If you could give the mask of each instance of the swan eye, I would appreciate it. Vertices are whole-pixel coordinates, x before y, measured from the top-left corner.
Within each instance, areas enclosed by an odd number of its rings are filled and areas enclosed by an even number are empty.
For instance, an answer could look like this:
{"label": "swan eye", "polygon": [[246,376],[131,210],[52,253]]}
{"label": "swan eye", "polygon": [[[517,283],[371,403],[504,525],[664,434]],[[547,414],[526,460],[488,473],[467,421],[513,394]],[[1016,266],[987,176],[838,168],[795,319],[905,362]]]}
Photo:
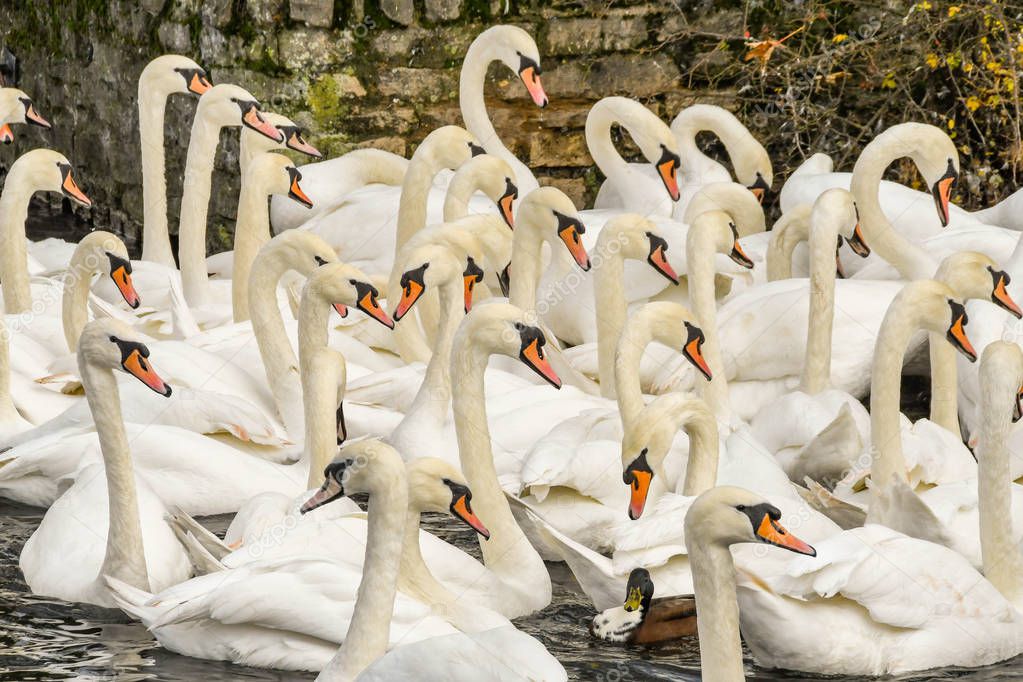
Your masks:
{"label": "swan eye", "polygon": [[741,504],[740,505],[736,505],[735,509],[741,512],[745,512],[746,508],[746,506]]}

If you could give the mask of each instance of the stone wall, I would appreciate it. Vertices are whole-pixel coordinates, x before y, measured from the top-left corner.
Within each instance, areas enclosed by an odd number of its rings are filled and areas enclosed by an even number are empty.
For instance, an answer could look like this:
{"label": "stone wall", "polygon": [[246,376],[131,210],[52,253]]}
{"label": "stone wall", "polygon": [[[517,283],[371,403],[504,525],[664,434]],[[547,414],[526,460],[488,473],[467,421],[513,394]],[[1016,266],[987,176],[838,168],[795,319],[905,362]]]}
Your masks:
{"label": "stone wall", "polygon": [[[367,145],[409,155],[431,128],[461,121],[457,98],[458,70],[466,47],[481,30],[495,23],[516,23],[531,32],[538,42],[551,106],[542,111],[533,106],[520,82],[506,69],[492,66],[487,87],[489,113],[508,146],[535,169],[539,177],[564,189],[582,207],[598,182],[583,141],[582,128],[589,105],[605,94],[628,94],[651,102],[666,116],[691,98],[679,85],[679,69],[667,54],[652,52],[667,14],[678,11],[665,2],[614,3],[558,2],[512,3],[506,14],[504,0],[376,0],[347,2],[330,0],[20,0],[0,6],[0,40],[19,57],[20,84],[55,125],[53,132],[19,127],[15,145],[0,151],[4,165],[29,148],[46,145],[65,152],[79,170],[80,182],[95,201],[94,221],[135,239],[142,216],[135,83],[146,62],[163,51],[190,55],[210,71],[214,82],[234,82],[250,90],[267,108],[289,115],[309,130],[308,138],[330,157]],[[229,236],[237,189],[237,131],[226,132],[218,159],[211,216],[211,245],[222,245]],[[194,101],[175,96],[168,107],[169,181],[172,213],[176,214],[182,167]]]}

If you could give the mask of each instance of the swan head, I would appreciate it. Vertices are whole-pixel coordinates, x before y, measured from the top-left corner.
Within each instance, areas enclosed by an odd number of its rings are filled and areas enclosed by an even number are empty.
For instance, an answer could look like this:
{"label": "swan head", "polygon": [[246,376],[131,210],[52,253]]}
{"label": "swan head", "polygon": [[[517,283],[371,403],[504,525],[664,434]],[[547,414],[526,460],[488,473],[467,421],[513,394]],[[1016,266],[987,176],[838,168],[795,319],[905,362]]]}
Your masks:
{"label": "swan head", "polygon": [[684,221],[691,226],[700,214],[707,211],[723,211],[730,215],[737,228],[739,238],[766,231],[766,220],[761,205],[745,186],[739,183],[725,182],[716,182],[705,185],[694,195],[685,211]]}
{"label": "swan head", "polygon": [[312,208],[313,202],[305,193],[299,184],[302,177],[301,173],[290,159],[282,154],[270,152],[258,153],[244,170],[244,182],[253,191],[263,195],[279,194],[287,196],[307,208]]}
{"label": "swan head", "polygon": [[14,88],[0,88],[0,142],[7,144],[13,142],[14,136],[9,124],[26,123],[48,129],[53,126],[42,116],[38,112],[28,95],[20,89]]}
{"label": "swan head", "polygon": [[141,300],[133,284],[132,277],[132,267],[127,249],[121,239],[109,232],[98,230],[85,236],[76,247],[67,277],[82,278],[87,284],[94,274],[107,274],[119,291],[127,304],[135,310],[139,307]]}
{"label": "swan head", "polygon": [[283,142],[283,134],[263,117],[259,102],[243,88],[232,84],[221,83],[212,87],[201,96],[195,116],[197,120],[202,120],[219,127],[238,126],[244,127],[263,135],[276,143]]}
{"label": "swan head", "polygon": [[170,94],[185,94],[189,93],[200,96],[213,86],[206,71],[190,58],[181,55],[169,54],[157,57],[148,63],[139,78],[141,87],[149,90],[154,102],[165,100]]}
{"label": "swan head", "polygon": [[[276,259],[286,264],[287,268],[295,271],[307,278],[320,267],[329,263],[337,263],[337,257],[332,247],[316,234],[303,230],[287,230],[274,237],[261,248],[257,261],[268,259]],[[253,268],[254,272],[258,266],[254,264]]]}
{"label": "swan head", "polygon": [[1008,287],[1011,282],[1011,277],[984,253],[964,251],[951,254],[943,259],[934,278],[945,283],[964,299],[988,300],[1018,318],[1023,318],[1023,313],[1008,291]]}
{"label": "swan head", "polygon": [[590,261],[581,237],[586,231],[573,202],[565,194],[556,188],[547,186],[533,190],[522,200],[519,210],[519,225],[535,230],[545,239],[553,244],[556,239],[566,247],[577,265],[585,271],[590,270]]}
{"label": "swan head", "polygon": [[353,266],[341,263],[326,263],[317,268],[310,276],[303,291],[302,306],[311,305],[330,305],[343,317],[347,316],[349,307],[357,308],[386,327],[393,329],[394,323],[378,302],[378,291],[369,281],[368,276]]}
{"label": "swan head", "polygon": [[714,250],[720,253],[727,254],[732,261],[745,268],[750,269],[754,267],[754,263],[745,253],[739,243],[739,233],[738,228],[731,215],[721,210],[713,210],[702,213],[692,222],[687,238],[687,252],[693,252],[692,245],[696,239],[709,241]]}
{"label": "swan head", "polygon": [[535,315],[510,304],[501,302],[489,302],[474,307],[456,333],[454,357],[472,354],[488,356],[497,353],[519,360],[553,386],[560,389],[561,381],[546,356],[544,348],[547,342],[542,330],[536,326]]}
{"label": "swan head", "polygon": [[449,513],[467,525],[486,539],[490,539],[490,532],[473,511],[471,505],[472,494],[467,482],[459,470],[444,460],[430,457],[423,457],[408,462],[406,467],[409,489],[409,501],[411,510],[419,512]]}
{"label": "swan head", "polygon": [[[859,223],[859,217],[852,194],[843,188],[831,188],[820,194],[812,207],[810,222],[813,226],[835,226],[837,230],[837,247],[840,248],[843,239],[847,242],[852,250],[858,255],[865,258],[870,254],[870,250],[863,236]],[[841,261],[837,264],[841,270]]]}
{"label": "swan head", "polygon": [[703,493],[694,501],[686,515],[684,526],[686,542],[702,548],[714,546],[726,548],[733,544],[746,543],[761,543],[771,545],[809,556],[816,556],[816,550],[780,525],[781,511],[760,496],[742,488],[727,486],[718,486]]}
{"label": "swan head", "polygon": [[474,286],[483,280],[484,272],[478,263],[483,263],[479,253],[457,255],[452,247],[436,244],[429,243],[412,248],[403,258],[406,268],[400,278],[401,295],[393,314],[393,318],[396,322],[402,319],[429,288],[439,290],[454,283],[459,283],[463,289],[464,307],[466,314],[471,309]]}
{"label": "swan head", "polygon": [[149,360],[150,351],[135,331],[127,325],[119,321],[111,319],[101,319],[90,322],[84,327],[77,346],[78,362],[80,367],[89,366],[122,371],[133,376],[155,392],[167,397],[171,396],[172,390],[156,372]]}
{"label": "swan head", "polygon": [[282,136],[283,140],[275,140],[268,137],[261,131],[254,130],[248,127],[243,127],[241,134],[242,145],[255,153],[275,151],[281,146],[294,150],[315,158],[322,158],[322,154],[304,139],[302,128],[287,117],[277,113],[268,111],[260,111],[261,117],[277,129]]}
{"label": "swan head", "polygon": [[622,214],[609,221],[598,236],[595,259],[602,260],[612,254],[618,253],[622,259],[644,260],[656,271],[674,284],[679,284],[679,277],[667,258],[669,247],[668,241],[658,233],[656,225],[651,221],[637,214]]}
{"label": "swan head", "polygon": [[514,180],[514,172],[506,161],[496,156],[484,154],[475,156],[464,163],[457,169],[448,187],[448,196],[466,205],[475,191],[481,191],[496,204],[504,221],[510,228],[514,227],[513,209],[514,203],[518,196],[518,189]]}
{"label": "swan head", "polygon": [[65,156],[55,151],[46,149],[36,149],[25,153],[16,160],[9,173],[7,183],[12,185],[11,180],[17,178],[17,183],[30,187],[35,191],[47,191],[58,192],[80,204],[87,207],[92,205],[91,201],[78,186],[72,166]]}
{"label": "swan head", "polygon": [[406,486],[404,465],[400,457],[392,447],[375,438],[369,438],[346,444],[330,464],[324,470],[324,481],[320,488],[300,507],[300,513],[304,514],[343,497],[359,493],[367,493],[371,495],[396,484]]}
{"label": "swan head", "polygon": [[419,158],[428,158],[434,164],[444,168],[457,169],[472,158],[486,153],[475,137],[462,127],[454,125],[446,125],[429,132],[412,156],[413,161]]}
{"label": "swan head", "polygon": [[549,103],[540,79],[541,73],[539,50],[530,34],[519,27],[508,25],[498,25],[483,31],[472,43],[467,54],[482,51],[486,58],[500,61],[518,75],[534,103],[541,108]]}

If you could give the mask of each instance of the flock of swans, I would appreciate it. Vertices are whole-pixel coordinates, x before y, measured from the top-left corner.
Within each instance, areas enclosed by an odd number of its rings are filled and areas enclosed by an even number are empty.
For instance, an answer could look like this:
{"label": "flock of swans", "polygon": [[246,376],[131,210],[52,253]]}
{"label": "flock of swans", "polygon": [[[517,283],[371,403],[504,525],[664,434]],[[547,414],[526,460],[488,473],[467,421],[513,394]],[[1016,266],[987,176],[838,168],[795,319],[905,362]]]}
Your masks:
{"label": "flock of swans", "polygon": [[[123,609],[171,652],[285,670],[319,671],[321,680],[563,680],[563,665],[510,620],[545,609],[553,595],[546,561],[565,561],[598,610],[590,632],[610,642],[656,642],[698,632],[704,678],[718,682],[744,679],[740,634],[760,665],[812,673],[870,675],[999,662],[1023,652],[1023,507],[1019,450],[1023,368],[1012,282],[1023,274],[1021,194],[974,214],[950,203],[960,161],[950,137],[934,126],[905,122],[883,131],[863,149],[851,173],[838,173],[821,153],[792,172],[779,193],[783,217],[767,232],[761,203],[775,182],[767,152],[734,115],[714,106],[691,105],[667,125],[636,100],[609,96],[591,107],[584,130],[590,153],[606,179],[592,209],[579,211],[562,191],[543,186],[501,142],[483,106],[484,75],[495,60],[518,75],[536,106],[548,106],[536,43],[523,29],[497,25],[480,34],[466,53],[458,92],[465,126],[447,125],[429,133],[409,159],[372,149],[296,166],[280,149],[321,156],[292,121],[265,111],[241,86],[210,83],[203,68],[184,56],[159,56],[142,71],[138,90],[144,218],[142,259],[133,261],[118,236],[95,230],[79,243],[26,240],[27,204],[36,191],[58,192],[88,207],[69,159],[45,148],[26,152],[10,168],[0,199],[0,273],[6,324],[0,344],[0,497],[49,508],[19,557],[26,582],[35,594]],[[205,256],[213,161],[224,127],[241,128],[241,184],[233,251]],[[166,99],[177,92],[198,95],[184,173],[177,261],[169,237],[163,134]],[[419,528],[423,511],[450,514],[478,533],[483,562]],[[0,139],[13,140],[12,123],[48,125],[24,91],[0,89]],[[912,422],[899,412],[903,372],[931,377],[930,418]],[[911,158],[928,192],[882,180],[887,166]],[[731,169],[700,152],[695,137],[707,130],[722,140]],[[627,163],[611,141],[616,124],[632,138],[646,163]],[[208,532],[194,516],[235,513],[224,539]],[[367,512],[349,497],[368,493]]]}

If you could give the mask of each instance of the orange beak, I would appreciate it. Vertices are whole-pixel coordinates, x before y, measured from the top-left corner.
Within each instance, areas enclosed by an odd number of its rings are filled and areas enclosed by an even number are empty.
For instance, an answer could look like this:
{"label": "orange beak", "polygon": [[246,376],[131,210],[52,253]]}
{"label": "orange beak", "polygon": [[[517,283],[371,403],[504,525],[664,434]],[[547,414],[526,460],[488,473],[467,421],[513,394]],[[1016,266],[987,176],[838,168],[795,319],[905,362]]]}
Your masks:
{"label": "orange beak", "polygon": [[3,124],[0,128],[0,140],[4,145],[9,144],[13,142],[15,138],[12,130],[8,124]]}
{"label": "orange beak", "polygon": [[953,313],[953,321],[947,332],[946,338],[950,343],[967,357],[972,362],[977,361],[977,354],[965,332],[965,326],[968,321],[965,309],[962,305],[955,301],[950,300],[949,303]]}
{"label": "orange beak", "polygon": [[289,128],[284,133],[286,140],[286,146],[291,149],[315,158],[322,158],[322,154],[313,146],[303,139],[297,128]]}
{"label": "orange beak", "polygon": [[139,379],[143,383],[154,391],[166,397],[170,396],[172,392],[171,387],[165,384],[139,349],[134,349],[122,362],[122,366],[125,371]]}
{"label": "orange beak", "polygon": [[679,285],[679,277],[670,264],[666,257],[667,242],[659,237],[651,233],[647,233],[651,246],[651,250],[648,256],[648,262],[654,269],[667,278],[674,284]]}
{"label": "orange beak", "polygon": [[22,100],[25,105],[25,116],[26,122],[35,125],[48,129],[52,127],[48,121],[38,113],[31,101],[27,100]]}
{"label": "orange beak", "polygon": [[307,208],[313,208],[313,201],[306,195],[299,184],[299,181],[302,177],[300,171],[292,165],[288,170],[291,180],[288,196]]}
{"label": "orange beak", "polygon": [[687,332],[687,339],[681,350],[686,359],[698,369],[708,381],[712,381],[712,373],[702,354],[702,345],[705,339],[704,333],[700,328],[693,325],[687,321],[685,325]]}
{"label": "orange beak", "polygon": [[651,471],[643,469],[630,469],[625,475],[630,479],[626,481],[630,487],[630,500],[628,512],[629,517],[632,521],[640,518],[644,511],[653,475]]}
{"label": "orange beak", "polygon": [[[402,291],[402,295],[394,314],[394,320],[399,321],[406,315],[425,290],[425,287],[417,281],[409,279]],[[471,295],[469,295],[467,300],[471,301]]]}
{"label": "orange beak", "polygon": [[754,262],[745,254],[737,239],[733,244],[733,248],[729,255],[732,260],[739,265],[746,268],[751,269],[754,267]]}
{"label": "orange beak", "polygon": [[932,191],[942,227],[946,227],[949,222],[949,206],[951,191],[957,179],[958,175],[952,159],[949,159],[947,171],[944,176],[937,181],[933,187]]}
{"label": "orange beak", "polygon": [[562,384],[560,379],[544,356],[540,343],[539,338],[534,338],[520,350],[520,358],[523,362],[556,388],[560,389]]}
{"label": "orange beak", "polygon": [[466,314],[470,311],[472,305],[474,286],[483,280],[484,274],[483,270],[477,265],[472,257],[468,257],[466,269],[463,274],[464,290],[464,310]]}
{"label": "orange beak", "polygon": [[680,193],[677,181],[676,173],[680,166],[680,159],[678,155],[672,152],[662,145],[663,153],[661,158],[655,165],[658,173],[668,193],[673,201],[678,201],[680,197]]}
{"label": "orange beak", "polygon": [[200,96],[210,89],[212,85],[206,78],[204,75],[196,71],[191,76],[188,82],[188,90],[193,93]]}
{"label": "orange beak", "polygon": [[131,308],[136,309],[139,307],[141,301],[139,296],[133,285],[131,275],[123,265],[113,270],[110,275],[125,301]]}
{"label": "orange beak", "polygon": [[1009,294],[1006,288],[1010,281],[1008,274],[1002,271],[995,271],[990,268],[994,281],[992,293],[992,301],[997,305],[1008,311],[1018,319],[1023,318],[1023,313]]}
{"label": "orange beak", "polygon": [[77,185],[73,177],[71,167],[65,164],[59,164],[63,175],[63,179],[61,187],[64,194],[89,208],[92,204],[91,200],[85,195]]}
{"label": "orange beak", "polygon": [[816,550],[810,545],[801,540],[789,532],[778,522],[770,518],[769,514],[765,514],[761,523],[756,532],[757,536],[765,542],[798,553],[811,556],[816,556]]}
{"label": "orange beak", "polygon": [[847,242],[854,253],[862,258],[866,258],[870,255],[871,251],[863,236],[860,224],[857,222],[853,232],[852,238],[846,240]]}
{"label": "orange beak", "polygon": [[761,174],[757,172],[757,177],[755,182],[750,186],[748,188],[754,195],[760,204],[762,204],[770,187]]}
{"label": "orange beak", "polygon": [[480,535],[489,541],[490,537],[490,532],[481,521],[474,513],[471,508],[468,494],[459,497],[452,502],[451,508],[452,514],[467,524]]}
{"label": "orange beak", "polygon": [[563,241],[579,267],[585,271],[590,270],[590,263],[588,255],[583,245],[578,231],[575,225],[570,224],[559,232],[559,236]]}
{"label": "orange beak", "polygon": [[242,117],[242,121],[245,126],[262,134],[268,138],[279,143],[283,141],[283,133],[261,116],[255,104],[251,104]]}
{"label": "orange beak", "polygon": [[371,317],[390,329],[394,329],[394,323],[384,310],[380,306],[372,290],[362,295],[357,305],[357,307]]}
{"label": "orange beak", "polygon": [[525,67],[520,69],[519,75],[523,83],[535,104],[543,109],[548,103],[548,99],[541,82],[539,74],[539,67],[533,62],[524,57],[522,58]]}
{"label": "orange beak", "polygon": [[498,202],[499,209],[504,220],[509,227],[514,229],[513,205],[518,195],[517,187],[507,179],[505,193]]}

